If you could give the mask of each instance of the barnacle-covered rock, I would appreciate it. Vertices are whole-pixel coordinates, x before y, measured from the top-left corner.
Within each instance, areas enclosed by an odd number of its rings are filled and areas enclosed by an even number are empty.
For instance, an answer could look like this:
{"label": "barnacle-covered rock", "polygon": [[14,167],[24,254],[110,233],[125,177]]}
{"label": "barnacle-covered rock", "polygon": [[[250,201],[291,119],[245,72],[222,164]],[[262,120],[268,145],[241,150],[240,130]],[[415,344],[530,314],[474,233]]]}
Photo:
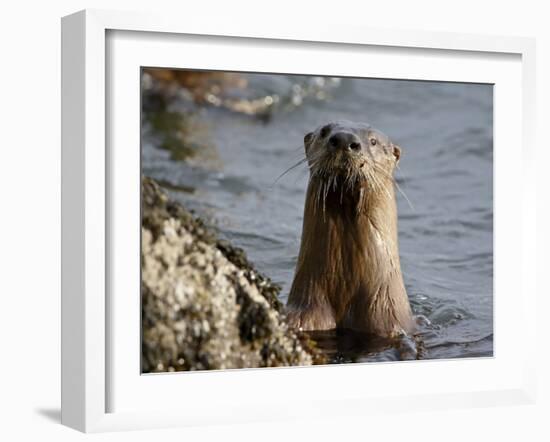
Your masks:
{"label": "barnacle-covered rock", "polygon": [[299,337],[287,327],[277,295],[280,288],[253,268],[243,251],[217,239],[215,233],[177,203],[170,201],[153,180],[142,178],[142,372],[150,372],[300,365],[309,365],[324,361],[308,338]]}

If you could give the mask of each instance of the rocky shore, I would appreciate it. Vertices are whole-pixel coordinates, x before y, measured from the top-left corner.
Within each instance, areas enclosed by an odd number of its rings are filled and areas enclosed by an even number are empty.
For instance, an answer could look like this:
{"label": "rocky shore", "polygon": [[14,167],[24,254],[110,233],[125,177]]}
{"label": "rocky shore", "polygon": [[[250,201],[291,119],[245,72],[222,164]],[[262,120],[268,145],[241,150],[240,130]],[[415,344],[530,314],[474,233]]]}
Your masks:
{"label": "rocky shore", "polygon": [[299,336],[287,327],[281,305],[277,297],[280,288],[254,269],[243,251],[218,238],[213,231],[179,204],[170,200],[154,180],[143,177],[142,182],[142,372],[154,372],[307,365],[325,362],[307,336]]}

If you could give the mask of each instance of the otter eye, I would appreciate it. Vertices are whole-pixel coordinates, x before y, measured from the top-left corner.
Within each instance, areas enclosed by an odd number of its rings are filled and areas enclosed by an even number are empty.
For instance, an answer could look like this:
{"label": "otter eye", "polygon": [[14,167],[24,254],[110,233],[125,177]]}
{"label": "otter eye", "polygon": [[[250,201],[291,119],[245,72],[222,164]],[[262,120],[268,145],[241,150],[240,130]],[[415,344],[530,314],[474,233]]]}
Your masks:
{"label": "otter eye", "polygon": [[324,138],[328,135],[330,131],[330,127],[327,125],[322,128],[320,134],[322,138]]}
{"label": "otter eye", "polygon": [[371,145],[373,145],[373,146],[377,144],[377,139],[375,138],[371,138],[370,141]]}

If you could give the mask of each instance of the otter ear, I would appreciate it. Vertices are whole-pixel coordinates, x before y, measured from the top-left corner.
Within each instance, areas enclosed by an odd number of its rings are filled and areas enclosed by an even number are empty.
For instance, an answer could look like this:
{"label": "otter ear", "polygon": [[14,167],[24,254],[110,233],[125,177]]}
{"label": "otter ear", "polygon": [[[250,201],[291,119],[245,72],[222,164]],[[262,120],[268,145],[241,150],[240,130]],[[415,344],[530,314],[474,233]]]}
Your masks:
{"label": "otter ear", "polygon": [[396,163],[398,163],[401,155],[401,149],[398,145],[392,144],[392,152],[396,160]]}
{"label": "otter ear", "polygon": [[304,145],[307,152],[309,145],[313,137],[313,133],[311,132],[309,133],[307,133],[304,137]]}

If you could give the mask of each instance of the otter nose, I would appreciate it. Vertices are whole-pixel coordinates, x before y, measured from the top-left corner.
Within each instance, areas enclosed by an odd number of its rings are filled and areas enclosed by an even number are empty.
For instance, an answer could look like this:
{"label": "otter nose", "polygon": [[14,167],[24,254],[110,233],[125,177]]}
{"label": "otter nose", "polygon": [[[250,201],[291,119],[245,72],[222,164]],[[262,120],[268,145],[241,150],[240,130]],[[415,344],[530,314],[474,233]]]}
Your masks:
{"label": "otter nose", "polygon": [[347,149],[356,151],[361,148],[360,140],[357,136],[351,133],[343,132],[339,132],[332,135],[329,139],[329,144],[333,150],[340,149],[345,150]]}

